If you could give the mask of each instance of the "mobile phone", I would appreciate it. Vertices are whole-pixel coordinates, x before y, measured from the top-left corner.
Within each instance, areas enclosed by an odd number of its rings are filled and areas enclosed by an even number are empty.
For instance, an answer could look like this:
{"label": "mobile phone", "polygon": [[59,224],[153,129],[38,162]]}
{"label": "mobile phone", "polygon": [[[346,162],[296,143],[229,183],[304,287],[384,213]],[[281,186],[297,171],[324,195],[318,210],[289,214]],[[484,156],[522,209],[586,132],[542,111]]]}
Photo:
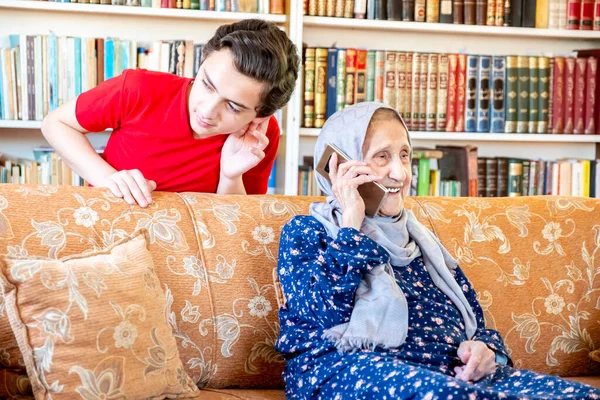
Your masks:
{"label": "mobile phone", "polygon": [[[377,182],[368,182],[358,186],[358,191],[365,204],[365,214],[370,217],[376,216],[380,209],[388,193],[387,189],[384,186]],[[317,172],[330,182],[329,173],[329,164],[331,157],[334,152],[338,155],[338,166],[345,162],[350,161],[350,158],[341,150],[331,143],[328,143],[316,168]]]}

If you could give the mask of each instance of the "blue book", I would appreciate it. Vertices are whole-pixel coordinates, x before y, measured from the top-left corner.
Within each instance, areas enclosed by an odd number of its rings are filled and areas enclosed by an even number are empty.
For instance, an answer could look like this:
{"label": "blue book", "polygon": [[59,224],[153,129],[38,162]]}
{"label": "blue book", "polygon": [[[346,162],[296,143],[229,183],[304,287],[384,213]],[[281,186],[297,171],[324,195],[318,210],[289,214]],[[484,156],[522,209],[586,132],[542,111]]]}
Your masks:
{"label": "blue book", "polygon": [[47,41],[48,39],[48,74],[49,96],[49,111],[55,110],[58,106],[58,69],[57,46],[57,37],[54,35],[49,35]]}
{"label": "blue book", "polygon": [[120,64],[118,67],[118,74],[121,74],[125,69],[129,68],[130,58],[130,49],[131,45],[129,40],[121,40],[120,43]]}
{"label": "blue book", "polygon": [[[4,92],[2,74],[3,76],[4,63],[0,63],[0,120],[4,120],[5,119],[4,112],[3,97],[4,99]],[[0,61],[2,61],[2,58],[0,54]],[[1,49],[0,52],[2,51]]]}
{"label": "blue book", "polygon": [[336,112],[337,81],[337,70],[338,48],[328,48],[328,59],[327,82],[326,105],[326,119]]}
{"label": "blue book", "polygon": [[477,81],[479,61],[479,56],[475,55],[468,55],[467,58],[466,85],[465,108],[465,132],[476,132],[477,114],[477,87],[478,89]]}
{"label": "blue book", "polygon": [[115,52],[113,39],[107,38],[105,41],[105,46],[104,69],[104,79],[107,80],[115,76],[114,71],[115,70],[114,65]]}
{"label": "blue book", "polygon": [[75,93],[78,97],[82,92],[82,76],[81,53],[81,37],[74,37],[74,45],[75,67]]}
{"label": "blue book", "polygon": [[491,132],[496,133],[504,133],[505,129],[504,84],[505,86],[505,56],[494,56],[492,59],[492,92],[491,99],[492,97],[491,106]]}
{"label": "blue book", "polygon": [[476,132],[480,133],[489,133],[490,129],[490,95],[491,91],[490,87],[491,77],[491,56],[483,55],[479,57],[479,64],[477,80],[478,87],[476,96],[477,118]]}
{"label": "blue book", "polygon": [[226,1],[224,0],[216,0],[215,3],[215,11],[219,12],[225,12],[226,10]]}
{"label": "blue book", "polygon": [[275,194],[276,192],[276,177],[277,159],[275,159],[274,162],[268,181],[268,186],[267,193],[270,194]]}

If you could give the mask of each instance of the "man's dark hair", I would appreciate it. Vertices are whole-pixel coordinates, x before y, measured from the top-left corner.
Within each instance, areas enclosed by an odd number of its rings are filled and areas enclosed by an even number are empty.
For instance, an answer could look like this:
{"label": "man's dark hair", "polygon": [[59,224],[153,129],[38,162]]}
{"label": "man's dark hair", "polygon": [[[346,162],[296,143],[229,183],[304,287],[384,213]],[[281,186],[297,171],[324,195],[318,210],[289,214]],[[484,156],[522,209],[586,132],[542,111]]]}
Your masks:
{"label": "man's dark hair", "polygon": [[213,52],[227,47],[232,53],[235,67],[244,75],[266,84],[266,88],[261,95],[261,101],[256,111],[258,117],[270,116],[278,109],[287,104],[293,92],[298,75],[299,63],[297,48],[283,31],[273,23],[257,19],[248,19],[233,23],[220,26],[213,37],[206,44],[203,49],[203,60]]}

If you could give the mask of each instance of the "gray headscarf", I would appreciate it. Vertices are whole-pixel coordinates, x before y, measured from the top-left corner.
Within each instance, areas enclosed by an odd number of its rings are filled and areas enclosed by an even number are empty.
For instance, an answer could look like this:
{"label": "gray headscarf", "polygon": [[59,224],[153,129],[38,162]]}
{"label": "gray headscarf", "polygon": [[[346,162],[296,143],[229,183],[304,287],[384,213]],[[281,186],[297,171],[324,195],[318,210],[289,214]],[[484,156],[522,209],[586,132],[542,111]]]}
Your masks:
{"label": "gray headscarf", "polygon": [[[389,263],[377,267],[365,274],[355,293],[354,305],[350,321],[330,328],[324,333],[324,337],[333,341],[341,351],[351,351],[379,346],[386,348],[397,348],[405,342],[408,328],[408,306],[404,295],[395,280],[392,267]],[[365,217],[360,230],[388,251],[392,265],[400,267],[407,265],[421,255],[434,284],[451,299],[462,315],[465,323],[467,338],[472,338],[477,328],[476,317],[463,292],[453,276],[457,263],[432,232],[419,223],[411,211],[404,209],[399,217]],[[315,168],[328,143],[333,143],[352,159],[363,160],[362,147],[370,121],[375,111],[381,108],[390,108],[380,103],[362,102],[337,112],[327,120],[317,140],[314,156]],[[336,239],[342,219],[341,206],[333,195],[331,184],[323,177],[316,173],[319,188],[328,196],[326,202],[311,203],[310,214],[323,224],[329,236]],[[398,114],[407,133],[406,126]]]}

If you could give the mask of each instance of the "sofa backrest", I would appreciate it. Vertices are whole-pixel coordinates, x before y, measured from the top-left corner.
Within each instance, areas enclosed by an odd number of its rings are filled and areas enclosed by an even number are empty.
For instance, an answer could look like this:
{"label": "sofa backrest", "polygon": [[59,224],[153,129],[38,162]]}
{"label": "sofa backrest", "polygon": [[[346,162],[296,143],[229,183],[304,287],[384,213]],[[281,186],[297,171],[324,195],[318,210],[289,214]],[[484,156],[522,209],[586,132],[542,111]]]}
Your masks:
{"label": "sofa backrest", "polygon": [[[321,198],[274,196],[232,196],[156,193],[151,207],[145,209],[130,206],[102,189],[0,185],[0,254],[14,254],[58,258],[105,246],[141,227],[149,229],[155,268],[168,300],[165,315],[173,328],[186,371],[203,387],[282,388],[281,374],[284,359],[272,348],[279,332],[275,281],[272,274],[276,268],[279,233],[286,222],[295,215],[307,214],[310,203]],[[600,200],[546,197],[487,199],[418,197],[406,201],[418,219],[435,232],[460,264],[478,292],[488,326],[500,331],[505,338],[517,366],[565,376],[598,375],[600,365],[589,358],[589,353],[600,345],[600,260]],[[4,312],[0,307],[0,355],[9,354],[5,366],[20,369],[18,349]]]}

